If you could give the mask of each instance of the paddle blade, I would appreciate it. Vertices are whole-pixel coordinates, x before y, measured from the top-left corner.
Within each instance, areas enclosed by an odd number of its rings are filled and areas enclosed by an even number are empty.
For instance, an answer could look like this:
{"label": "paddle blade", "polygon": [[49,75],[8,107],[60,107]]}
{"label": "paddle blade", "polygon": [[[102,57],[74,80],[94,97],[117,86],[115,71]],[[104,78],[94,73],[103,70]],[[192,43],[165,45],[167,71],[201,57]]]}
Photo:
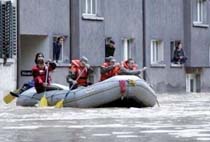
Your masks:
{"label": "paddle blade", "polygon": [[5,95],[3,99],[6,104],[8,104],[12,102],[16,97],[11,95],[10,93],[6,95]]}
{"label": "paddle blade", "polygon": [[47,99],[45,95],[41,98],[41,99],[39,103],[39,106],[42,107],[47,107],[48,105]]}
{"label": "paddle blade", "polygon": [[64,99],[63,101],[63,99],[59,101],[58,101],[55,106],[55,108],[62,108],[63,106]]}

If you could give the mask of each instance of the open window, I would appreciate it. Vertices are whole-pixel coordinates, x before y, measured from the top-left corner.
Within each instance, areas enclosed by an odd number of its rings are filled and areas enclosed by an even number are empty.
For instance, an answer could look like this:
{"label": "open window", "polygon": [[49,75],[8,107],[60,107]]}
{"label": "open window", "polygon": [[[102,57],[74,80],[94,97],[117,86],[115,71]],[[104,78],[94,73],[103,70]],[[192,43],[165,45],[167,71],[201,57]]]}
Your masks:
{"label": "open window", "polygon": [[66,50],[69,48],[65,48],[67,36],[61,35],[55,35],[57,36],[53,36],[53,53],[52,51],[53,57],[53,61],[57,62],[58,63],[68,63],[69,61],[68,55],[65,53],[69,53]]}

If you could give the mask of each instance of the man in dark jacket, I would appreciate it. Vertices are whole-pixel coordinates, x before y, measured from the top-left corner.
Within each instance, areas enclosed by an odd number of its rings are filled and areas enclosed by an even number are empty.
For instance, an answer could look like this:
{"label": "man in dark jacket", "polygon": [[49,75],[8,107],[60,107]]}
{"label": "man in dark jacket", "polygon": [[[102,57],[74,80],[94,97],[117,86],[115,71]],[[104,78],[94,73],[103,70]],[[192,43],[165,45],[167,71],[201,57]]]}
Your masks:
{"label": "man in dark jacket", "polygon": [[176,49],[174,51],[174,56],[172,60],[173,63],[178,64],[184,64],[186,62],[187,58],[188,57],[185,57],[184,51],[182,47],[182,44],[179,42],[177,45]]}
{"label": "man in dark jacket", "polygon": [[110,39],[108,43],[108,44],[105,45],[105,57],[107,57],[114,56],[115,48],[115,42],[114,41]]}

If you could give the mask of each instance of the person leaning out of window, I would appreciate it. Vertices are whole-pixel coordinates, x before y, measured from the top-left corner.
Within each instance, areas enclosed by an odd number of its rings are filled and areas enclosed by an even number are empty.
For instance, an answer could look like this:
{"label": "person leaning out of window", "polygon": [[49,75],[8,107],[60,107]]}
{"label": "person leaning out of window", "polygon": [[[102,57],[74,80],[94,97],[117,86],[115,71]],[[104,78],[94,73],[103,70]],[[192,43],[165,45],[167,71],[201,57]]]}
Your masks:
{"label": "person leaning out of window", "polygon": [[110,39],[106,45],[105,46],[105,59],[107,57],[114,56],[115,50],[115,42],[114,41]]}

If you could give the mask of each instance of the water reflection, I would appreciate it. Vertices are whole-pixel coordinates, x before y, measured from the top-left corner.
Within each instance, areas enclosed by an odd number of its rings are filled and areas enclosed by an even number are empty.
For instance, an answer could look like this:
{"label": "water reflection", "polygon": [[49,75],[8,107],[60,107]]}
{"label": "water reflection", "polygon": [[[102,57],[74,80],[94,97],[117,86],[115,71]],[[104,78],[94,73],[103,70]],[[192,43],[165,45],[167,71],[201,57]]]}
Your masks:
{"label": "water reflection", "polygon": [[66,142],[73,141],[78,142],[82,141],[93,142],[105,142],[109,141],[116,142],[120,142],[124,141],[133,142],[145,141],[150,142],[175,142],[190,141],[188,142],[197,141],[210,141],[210,115],[209,106],[210,94],[194,94],[172,95],[163,94],[158,96],[160,107],[156,106],[152,108],[146,108],[142,109],[136,108],[111,108],[89,109],[63,108],[64,109],[44,108],[30,108],[16,107],[15,104],[5,105],[1,102],[0,117],[0,141],[5,142],[21,142],[25,141],[29,142],[46,141],[55,142],[59,141]]}

